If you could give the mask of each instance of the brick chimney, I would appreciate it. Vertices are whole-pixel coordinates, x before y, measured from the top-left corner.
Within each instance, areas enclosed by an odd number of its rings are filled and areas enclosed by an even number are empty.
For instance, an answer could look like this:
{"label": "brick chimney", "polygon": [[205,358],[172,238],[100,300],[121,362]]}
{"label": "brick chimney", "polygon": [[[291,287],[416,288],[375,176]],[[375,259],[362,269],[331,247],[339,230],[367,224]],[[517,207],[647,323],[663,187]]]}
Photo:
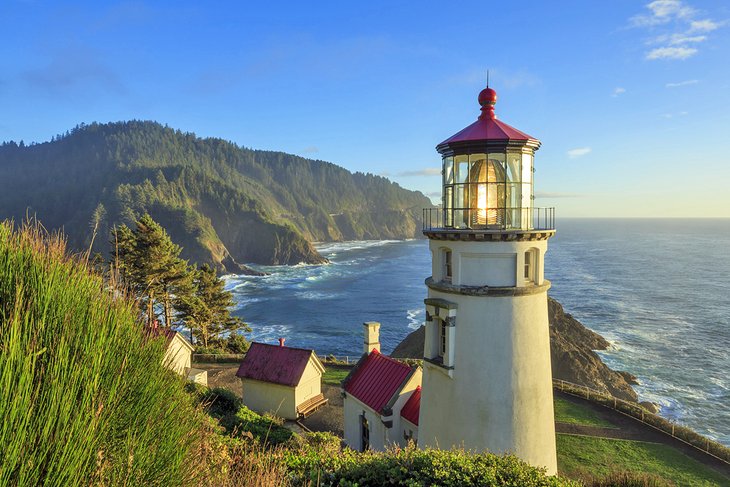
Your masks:
{"label": "brick chimney", "polygon": [[286,338],[281,337],[277,340],[279,341],[279,345],[280,347],[284,347],[285,339]]}
{"label": "brick chimney", "polygon": [[363,322],[364,330],[364,353],[368,354],[374,350],[380,351],[379,333],[380,323],[376,322]]}

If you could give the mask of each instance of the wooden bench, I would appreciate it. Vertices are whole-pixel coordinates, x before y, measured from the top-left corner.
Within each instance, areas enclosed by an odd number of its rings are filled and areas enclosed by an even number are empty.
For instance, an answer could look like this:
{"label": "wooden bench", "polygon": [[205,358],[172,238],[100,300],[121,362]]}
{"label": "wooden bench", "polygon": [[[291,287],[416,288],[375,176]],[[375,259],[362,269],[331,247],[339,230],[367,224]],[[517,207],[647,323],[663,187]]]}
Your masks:
{"label": "wooden bench", "polygon": [[321,407],[328,403],[328,399],[325,398],[323,394],[319,393],[321,394],[316,395],[300,404],[297,408],[297,413],[300,418],[305,418],[310,415],[316,411]]}

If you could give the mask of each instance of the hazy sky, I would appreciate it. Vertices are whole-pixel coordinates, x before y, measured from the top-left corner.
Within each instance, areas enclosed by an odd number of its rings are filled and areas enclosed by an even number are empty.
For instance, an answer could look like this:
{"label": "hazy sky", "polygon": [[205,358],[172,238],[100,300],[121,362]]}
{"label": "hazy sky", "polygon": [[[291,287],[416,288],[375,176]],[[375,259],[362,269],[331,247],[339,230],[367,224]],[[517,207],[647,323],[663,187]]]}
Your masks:
{"label": "hazy sky", "polygon": [[439,158],[433,147],[475,120],[480,111],[475,97],[484,86],[487,67],[499,98],[495,111],[500,119],[543,141],[535,159],[537,206],[557,206],[557,216],[730,216],[730,1],[635,1],[405,2],[368,0],[359,2],[162,2],[69,2],[0,0],[0,140],[44,141],[82,122],[150,119],[203,136],[218,136],[251,148],[279,150],[336,163],[348,169],[388,176],[402,185],[435,197],[440,193]]}

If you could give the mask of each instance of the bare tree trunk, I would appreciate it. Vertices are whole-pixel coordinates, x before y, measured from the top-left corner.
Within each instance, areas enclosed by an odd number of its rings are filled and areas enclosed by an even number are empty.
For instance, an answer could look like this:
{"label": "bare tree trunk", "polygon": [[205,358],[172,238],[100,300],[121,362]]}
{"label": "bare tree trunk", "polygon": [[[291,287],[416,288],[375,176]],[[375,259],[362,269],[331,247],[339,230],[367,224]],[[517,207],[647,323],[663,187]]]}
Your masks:
{"label": "bare tree trunk", "polygon": [[148,326],[152,327],[153,325],[154,319],[153,298],[154,294],[150,293],[148,297]]}
{"label": "bare tree trunk", "polygon": [[170,297],[169,292],[166,292],[164,296],[164,304],[165,322],[165,326],[168,328],[172,327],[171,326],[171,310]]}

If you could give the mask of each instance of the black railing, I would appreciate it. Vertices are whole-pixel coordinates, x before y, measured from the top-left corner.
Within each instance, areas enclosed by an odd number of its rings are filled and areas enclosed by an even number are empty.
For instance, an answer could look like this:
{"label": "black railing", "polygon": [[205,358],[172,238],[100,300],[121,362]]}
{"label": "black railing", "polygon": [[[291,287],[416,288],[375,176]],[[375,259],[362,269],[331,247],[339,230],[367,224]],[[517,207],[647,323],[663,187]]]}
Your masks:
{"label": "black railing", "polygon": [[448,209],[438,208],[425,208],[423,212],[423,231],[455,230],[476,231],[542,231],[555,229],[555,208],[497,208],[489,209],[467,208]]}

